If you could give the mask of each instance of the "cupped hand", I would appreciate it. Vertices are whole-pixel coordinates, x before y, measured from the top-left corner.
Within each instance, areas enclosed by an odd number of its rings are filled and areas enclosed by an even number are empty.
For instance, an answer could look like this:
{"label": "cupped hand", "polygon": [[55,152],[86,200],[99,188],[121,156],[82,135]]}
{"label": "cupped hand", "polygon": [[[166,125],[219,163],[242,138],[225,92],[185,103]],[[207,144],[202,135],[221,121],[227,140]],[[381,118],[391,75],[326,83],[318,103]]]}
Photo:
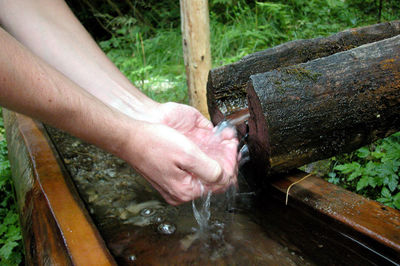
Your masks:
{"label": "cupped hand", "polygon": [[214,128],[211,122],[202,115],[199,111],[192,107],[186,105],[174,103],[166,103],[158,106],[155,112],[155,117],[159,118],[158,122],[168,126],[176,130],[193,142],[207,155],[218,162],[222,168],[222,175],[217,179],[213,180],[203,176],[197,176],[207,187],[213,191],[223,191],[232,184],[237,184],[237,151],[238,141],[236,137],[236,132],[231,128],[227,127],[220,132],[216,132],[217,128]]}
{"label": "cupped hand", "polygon": [[200,176],[206,183],[212,183],[220,179],[223,171],[219,163],[208,156],[195,144],[185,136],[174,129],[165,125],[152,123],[143,122],[135,131],[127,145],[123,150],[129,154],[125,156],[134,168],[144,176],[160,193],[168,203],[175,205],[188,201],[200,196],[202,192],[195,179]]}

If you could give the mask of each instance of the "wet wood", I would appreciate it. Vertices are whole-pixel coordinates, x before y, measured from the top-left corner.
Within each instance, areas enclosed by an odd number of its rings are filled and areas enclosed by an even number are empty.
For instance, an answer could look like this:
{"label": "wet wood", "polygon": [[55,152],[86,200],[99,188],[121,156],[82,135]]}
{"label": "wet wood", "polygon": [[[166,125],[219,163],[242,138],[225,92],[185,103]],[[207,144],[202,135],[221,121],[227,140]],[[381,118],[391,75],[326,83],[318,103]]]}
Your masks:
{"label": "wet wood", "polygon": [[209,117],[207,104],[206,93],[207,76],[211,66],[210,37],[209,21],[208,0],[180,0],[182,29],[182,36],[184,57],[186,72],[190,104],[200,111],[204,116]]}
{"label": "wet wood", "polygon": [[69,179],[46,135],[42,125],[27,117],[3,109],[4,118],[9,149],[9,156],[18,202],[25,249],[25,261],[27,265],[115,265],[115,263],[87,212],[76,191]]}
{"label": "wet wood", "polygon": [[297,40],[290,42],[259,52],[249,55],[237,62],[211,70],[209,74],[207,88],[207,97],[210,115],[214,124],[218,123],[225,117],[239,110],[247,109],[246,86],[250,76],[259,73],[267,72],[274,69],[306,62],[315,59],[320,58],[357,47],[364,44],[370,43],[392,37],[400,34],[400,21],[394,21],[370,26],[347,30],[325,38],[318,38],[307,40]]}
{"label": "wet wood", "polygon": [[248,122],[249,128],[249,149],[256,169],[265,169],[269,167],[272,172],[283,172],[303,165],[310,162],[330,157],[337,154],[354,150],[379,138],[385,137],[400,130],[400,56],[400,35],[394,37],[298,65],[279,69],[264,73],[251,76],[248,86],[248,94],[250,118]]}
{"label": "wet wood", "polygon": [[[268,220],[272,232],[276,226],[282,229],[276,237],[293,243],[302,245],[305,253],[321,259],[331,263],[337,264],[334,257],[325,258],[332,246],[339,252],[335,255],[344,261],[348,260],[346,264],[354,264],[349,260],[356,254],[362,257],[365,262],[359,261],[360,265],[397,265],[400,260],[400,212],[375,201],[369,200],[361,196],[329,183],[316,176],[311,176],[291,188],[288,206],[285,206],[285,198],[287,189],[292,183],[301,179],[307,173],[297,171],[275,179],[264,195],[268,193],[271,197],[261,197],[259,205],[274,218]],[[326,232],[325,237],[320,234],[320,230]]]}

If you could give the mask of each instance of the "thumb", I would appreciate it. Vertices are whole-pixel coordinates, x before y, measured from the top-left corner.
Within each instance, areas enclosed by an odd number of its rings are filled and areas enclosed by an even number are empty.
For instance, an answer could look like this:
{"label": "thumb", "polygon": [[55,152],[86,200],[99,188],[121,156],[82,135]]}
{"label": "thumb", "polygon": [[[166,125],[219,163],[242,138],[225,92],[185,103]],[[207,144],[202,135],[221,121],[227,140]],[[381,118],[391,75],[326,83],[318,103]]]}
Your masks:
{"label": "thumb", "polygon": [[202,151],[198,148],[197,152],[192,153],[190,157],[193,162],[187,164],[184,169],[193,174],[193,175],[206,183],[216,183],[221,180],[223,172],[221,167],[219,163],[215,160],[214,160],[209,157]]}

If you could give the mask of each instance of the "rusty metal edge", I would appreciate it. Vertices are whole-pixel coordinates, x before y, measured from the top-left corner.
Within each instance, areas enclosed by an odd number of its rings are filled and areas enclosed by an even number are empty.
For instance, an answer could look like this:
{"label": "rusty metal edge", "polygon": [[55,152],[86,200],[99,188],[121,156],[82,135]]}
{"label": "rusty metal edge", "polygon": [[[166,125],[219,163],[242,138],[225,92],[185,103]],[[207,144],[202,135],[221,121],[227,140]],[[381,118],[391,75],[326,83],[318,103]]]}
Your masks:
{"label": "rusty metal edge", "polygon": [[[61,235],[63,242],[60,246],[64,246],[68,253],[69,258],[74,265],[117,265],[114,259],[107,248],[105,243],[84,206],[70,178],[59,159],[57,153],[50,142],[42,124],[26,116],[3,109],[5,125],[9,124],[11,120],[15,123],[19,134],[22,138],[26,146],[28,159],[33,167],[31,168],[33,178],[32,182],[38,182],[40,188],[38,192],[45,197],[47,205],[44,207],[50,211]],[[54,238],[53,241],[61,241]],[[44,261],[39,264],[47,264]],[[65,265],[71,262],[65,261]],[[10,119],[13,115],[14,119]],[[27,249],[32,247],[24,247]]]}
{"label": "rusty metal edge", "polygon": [[333,184],[331,184],[319,177],[312,174],[301,182],[300,180],[308,174],[301,171],[295,171],[275,180],[271,183],[272,187],[277,190],[281,201],[285,201],[285,196],[290,185],[298,181],[289,191],[289,199],[288,204],[304,205],[310,208],[313,212],[330,218],[334,221],[352,230],[369,239],[378,243],[392,251],[400,257],[400,212],[392,208],[349,191]]}

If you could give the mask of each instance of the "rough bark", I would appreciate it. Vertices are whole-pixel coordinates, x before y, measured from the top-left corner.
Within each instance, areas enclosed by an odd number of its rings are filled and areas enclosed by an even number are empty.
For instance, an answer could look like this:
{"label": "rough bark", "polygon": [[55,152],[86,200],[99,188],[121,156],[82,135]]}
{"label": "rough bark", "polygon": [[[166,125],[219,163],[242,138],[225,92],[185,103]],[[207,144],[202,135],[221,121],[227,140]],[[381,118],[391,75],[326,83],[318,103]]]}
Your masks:
{"label": "rough bark", "polygon": [[346,30],[325,38],[318,38],[307,40],[298,40],[290,42],[262,51],[247,56],[235,63],[211,70],[208,77],[207,92],[209,111],[212,121],[216,124],[225,117],[239,110],[247,109],[246,89],[246,85],[251,75],[266,72],[280,67],[284,67],[306,62],[315,59],[324,57],[354,48],[364,44],[370,43],[392,37],[396,35],[400,34],[400,21],[394,21],[360,28]]}
{"label": "rough bark", "polygon": [[357,48],[305,63],[251,76],[247,89],[250,115],[249,122],[249,137],[250,153],[257,167],[265,171],[267,167],[273,172],[283,172],[300,166],[310,162],[330,157],[336,154],[351,151],[361,146],[400,130],[400,35],[385,40],[361,46]]}

